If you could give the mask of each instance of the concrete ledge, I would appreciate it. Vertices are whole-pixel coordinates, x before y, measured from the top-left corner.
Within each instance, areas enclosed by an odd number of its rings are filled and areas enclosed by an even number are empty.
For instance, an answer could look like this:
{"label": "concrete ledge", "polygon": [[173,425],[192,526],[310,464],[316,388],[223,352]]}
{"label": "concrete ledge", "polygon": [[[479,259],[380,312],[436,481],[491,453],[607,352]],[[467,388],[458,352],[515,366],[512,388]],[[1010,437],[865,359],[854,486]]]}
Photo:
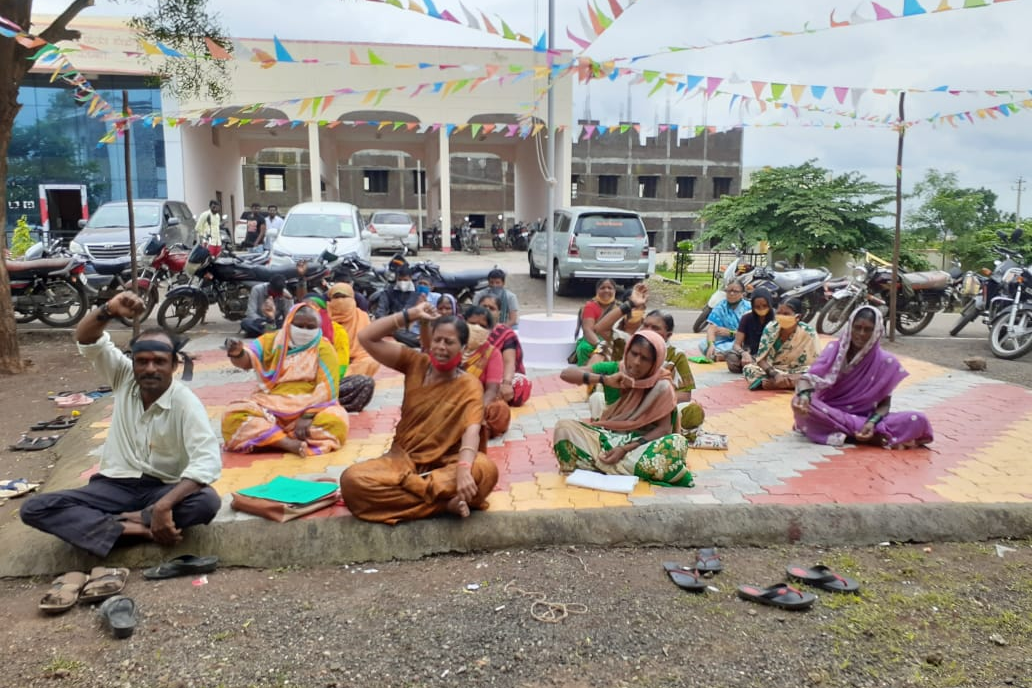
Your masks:
{"label": "concrete ledge", "polygon": [[[140,569],[181,553],[218,554],[223,565],[262,567],[332,565],[364,561],[409,560],[436,554],[573,545],[618,546],[684,546],[718,545],[765,546],[790,544],[869,545],[884,541],[977,541],[998,538],[1024,538],[1032,535],[1032,504],[830,505],[801,506],[749,505],[726,506],[662,505],[622,508],[475,513],[467,522],[445,517],[391,526],[361,522],[351,517],[310,519],[281,524],[255,518],[193,528],[183,545],[168,551],[151,544],[118,549],[103,563]],[[14,522],[0,532],[0,576],[48,575],[70,570],[87,570],[100,561],[52,537]]]}

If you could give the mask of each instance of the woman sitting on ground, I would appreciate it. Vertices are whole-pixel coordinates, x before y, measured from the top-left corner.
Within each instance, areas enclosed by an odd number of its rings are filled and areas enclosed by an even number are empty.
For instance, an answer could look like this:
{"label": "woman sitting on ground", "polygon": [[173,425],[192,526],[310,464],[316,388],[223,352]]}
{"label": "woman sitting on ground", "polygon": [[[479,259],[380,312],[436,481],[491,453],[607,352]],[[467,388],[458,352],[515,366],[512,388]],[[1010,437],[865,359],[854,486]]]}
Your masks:
{"label": "woman sitting on ground", "polygon": [[326,453],[339,449],[346,440],[349,426],[347,412],[338,404],[339,370],[334,345],[323,336],[317,311],[305,302],[291,308],[281,330],[264,334],[246,346],[239,340],[229,339],[226,353],[235,367],[256,371],[260,387],[248,400],[231,401],[221,421],[226,450],[244,452],[266,448],[277,449],[303,456]]}
{"label": "woman sitting on ground", "polygon": [[329,329],[329,340],[333,343],[337,356],[340,379],[338,398],[339,402],[348,412],[360,412],[371,400],[375,390],[375,383],[372,377],[367,375],[347,374],[350,365],[351,340],[346,329],[342,324],[332,321],[327,308],[327,303],[320,294],[311,293],[305,296],[304,301],[310,304],[316,309],[320,316],[324,339]]}
{"label": "woman sitting on ground", "polygon": [[740,320],[749,310],[749,303],[744,298],[745,289],[741,281],[735,280],[725,287],[725,299],[712,310],[707,319],[706,337],[699,345],[700,352],[712,361],[724,361],[727,353],[732,349]]}
{"label": "woman sitting on ground", "polygon": [[829,344],[818,359],[798,381],[792,404],[795,417],[795,427],[815,443],[841,447],[846,442],[882,445],[892,448],[911,448],[926,445],[933,440],[932,428],[925,414],[914,412],[890,412],[892,392],[908,374],[896,358],[880,349],[880,340],[884,333],[881,312],[868,306],[863,306],[853,312],[839,339]]}
{"label": "woman sitting on ground", "polygon": [[621,394],[616,403],[606,408],[599,420],[585,423],[566,419],[559,420],[554,429],[553,448],[563,474],[580,468],[610,474],[634,475],[653,483],[685,487],[692,487],[692,478],[685,461],[690,441],[678,432],[676,413],[677,400],[673,384],[663,366],[666,343],[658,333],[644,329],[631,338],[618,372],[611,375],[594,373],[584,368],[570,367],[561,373],[562,380],[575,384],[601,384],[620,388]]}
{"label": "woman sitting on ground", "polygon": [[753,290],[751,302],[751,310],[743,315],[739,321],[739,325],[736,332],[732,349],[725,354],[728,371],[737,374],[742,372],[743,366],[753,364],[755,360],[764,328],[774,320],[774,311],[777,307],[776,301],[767,289],[761,287]]}
{"label": "woman sitting on ground", "polygon": [[489,293],[481,296],[477,304],[488,311],[496,324],[488,336],[488,342],[501,351],[503,370],[500,392],[500,397],[512,407],[522,406],[531,394],[532,383],[525,373],[522,348],[517,333],[499,320],[501,312],[499,297]]}
{"label": "woman sitting on ground", "polygon": [[488,431],[488,436],[492,438],[502,435],[508,430],[511,419],[511,409],[500,393],[504,374],[504,363],[499,339],[491,337],[494,326],[493,316],[488,310],[480,306],[470,306],[465,313],[465,318],[469,331],[467,344],[463,353],[462,367],[479,380],[483,388],[484,424]]}
{"label": "woman sitting on ground", "polygon": [[[486,445],[481,433],[483,414],[482,387],[474,377],[459,368],[469,332],[466,324],[452,315],[430,321],[437,313],[427,302],[403,312],[377,320],[359,335],[361,343],[376,360],[404,374],[404,392],[400,417],[391,447],[384,456],[354,464],[342,473],[340,481],[341,494],[350,511],[359,519],[393,524],[447,512],[463,517],[469,516],[471,509],[486,509],[488,496],[499,478],[497,469],[484,452]],[[417,319],[424,320],[424,329],[432,334],[429,354],[421,353],[388,339],[393,331]]]}
{"label": "woman sitting on ground", "polygon": [[754,362],[743,367],[743,374],[751,390],[777,390],[794,389],[801,374],[805,373],[817,358],[820,350],[820,342],[816,332],[809,324],[800,321],[803,310],[802,302],[794,297],[783,302],[778,306],[774,320],[764,328]]}
{"label": "woman sitting on ground", "polygon": [[616,306],[616,296],[617,288],[614,280],[606,278],[598,281],[595,288],[595,297],[586,303],[581,310],[579,326],[581,332],[581,336],[576,343],[575,352],[577,366],[586,366],[600,341],[595,331],[595,325],[601,317]]}
{"label": "woman sitting on ground", "polygon": [[374,377],[381,366],[362,346],[358,339],[358,333],[368,326],[370,322],[369,314],[359,307],[353,286],[339,281],[331,286],[328,292],[327,309],[332,321],[344,328],[347,333],[349,346],[348,374]]}

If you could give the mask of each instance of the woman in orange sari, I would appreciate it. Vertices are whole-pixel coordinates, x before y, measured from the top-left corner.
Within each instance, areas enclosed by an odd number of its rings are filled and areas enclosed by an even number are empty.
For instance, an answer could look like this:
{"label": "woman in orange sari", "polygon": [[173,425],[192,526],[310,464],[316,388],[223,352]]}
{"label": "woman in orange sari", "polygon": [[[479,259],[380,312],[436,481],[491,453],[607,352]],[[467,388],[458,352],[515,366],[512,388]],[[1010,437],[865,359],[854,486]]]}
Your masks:
{"label": "woman in orange sari", "polygon": [[226,450],[245,452],[263,448],[273,448],[304,456],[338,450],[346,440],[349,426],[347,412],[338,404],[339,369],[333,344],[323,337],[318,314],[311,306],[301,302],[290,310],[281,330],[264,334],[247,345],[236,339],[228,341],[227,354],[235,367],[256,371],[260,387],[250,399],[231,402],[221,421]]}
{"label": "woman in orange sari", "polygon": [[[498,470],[485,454],[486,442],[480,431],[483,418],[482,388],[478,380],[459,368],[469,332],[464,322],[452,316],[431,320],[437,313],[429,303],[421,303],[405,311],[377,320],[359,334],[359,341],[375,360],[405,374],[401,415],[391,447],[383,456],[353,464],[340,477],[341,496],[352,513],[360,519],[391,524],[448,513],[467,518],[472,509],[487,509],[487,498],[498,479]],[[395,330],[417,320],[424,321],[421,329],[431,332],[430,353],[422,353],[387,339]]]}
{"label": "woman in orange sari", "polygon": [[327,309],[333,322],[342,326],[347,332],[350,349],[350,360],[348,364],[347,375],[357,375],[374,376],[381,366],[362,346],[358,338],[358,333],[370,324],[369,315],[358,307],[353,286],[346,283],[340,282],[331,286],[327,294]]}

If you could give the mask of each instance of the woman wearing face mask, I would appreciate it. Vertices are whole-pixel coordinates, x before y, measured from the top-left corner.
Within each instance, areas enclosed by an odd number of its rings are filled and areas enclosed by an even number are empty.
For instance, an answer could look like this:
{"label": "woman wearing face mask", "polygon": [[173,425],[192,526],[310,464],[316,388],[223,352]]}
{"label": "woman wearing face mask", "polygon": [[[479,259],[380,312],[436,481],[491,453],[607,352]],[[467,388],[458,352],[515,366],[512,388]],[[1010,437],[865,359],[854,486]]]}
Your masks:
{"label": "woman wearing face mask", "polygon": [[774,310],[777,306],[776,301],[766,288],[760,287],[753,291],[751,302],[751,311],[741,317],[732,348],[725,356],[729,372],[736,373],[741,373],[744,365],[753,364],[764,328],[774,320]]}
{"label": "woman wearing face mask", "polygon": [[[473,509],[487,509],[487,498],[499,478],[497,468],[486,455],[486,439],[481,432],[483,417],[482,387],[477,379],[459,368],[469,332],[465,323],[453,316],[434,319],[437,313],[429,303],[423,303],[382,320],[377,320],[359,334],[359,342],[378,361],[404,374],[404,393],[400,417],[390,449],[383,456],[351,465],[340,477],[341,494],[350,511],[360,519],[391,524],[447,513],[466,518]],[[420,319],[431,337],[429,353],[419,352],[387,339],[394,330]]]}
{"label": "woman wearing face mask", "polygon": [[724,361],[726,355],[733,347],[740,320],[750,309],[749,302],[744,299],[745,288],[742,283],[736,280],[727,285],[725,289],[725,300],[718,305],[710,314],[707,320],[706,339],[699,343],[700,352],[712,361]]}
{"label": "woman wearing face mask", "polygon": [[249,399],[231,402],[221,421],[226,450],[247,453],[259,449],[277,449],[302,456],[327,453],[339,449],[346,440],[349,426],[347,412],[338,404],[339,372],[337,357],[333,344],[323,337],[318,312],[305,302],[291,308],[281,330],[264,334],[246,346],[238,340],[228,340],[227,354],[235,367],[256,372],[260,387]]}
{"label": "woman wearing face mask", "polygon": [[896,358],[880,349],[880,340],[883,334],[882,314],[877,310],[864,305],[854,312],[838,340],[829,344],[818,359],[798,381],[792,406],[795,417],[795,427],[815,443],[840,446],[847,442],[883,445],[896,450],[924,446],[933,440],[932,428],[925,414],[914,412],[890,412],[892,392],[908,374]]}
{"label": "woman wearing face mask", "polygon": [[765,327],[761,336],[754,362],[743,367],[743,374],[751,390],[772,390],[793,389],[801,374],[805,373],[816,359],[820,350],[820,342],[814,329],[808,324],[800,321],[803,305],[799,299],[791,298],[778,305],[774,321]]}
{"label": "woman wearing face mask", "polygon": [[367,327],[370,322],[369,315],[358,307],[353,286],[346,283],[336,283],[329,288],[328,295],[327,308],[332,321],[344,328],[347,333],[349,346],[349,359],[347,375],[375,376],[381,365],[364,349],[358,339],[358,333]]}
{"label": "woman wearing face mask", "polygon": [[484,423],[490,438],[500,436],[508,430],[511,419],[510,407],[501,394],[504,371],[504,365],[500,340],[490,337],[494,326],[494,320],[491,312],[480,306],[470,306],[465,313],[465,320],[469,328],[469,337],[463,355],[462,367],[478,379],[483,387]]}
{"label": "woman wearing face mask", "polygon": [[[522,348],[517,333],[500,320],[501,307],[500,299],[491,293],[481,296],[477,304],[488,311],[495,323],[488,337],[488,343],[501,351],[503,372],[500,388],[500,396],[509,406],[516,407],[522,406],[530,396],[532,389],[532,384],[525,371]],[[486,327],[486,321],[482,318],[480,323]]]}
{"label": "woman wearing face mask", "polygon": [[304,297],[303,301],[313,306],[319,314],[322,322],[323,337],[332,343],[336,351],[340,378],[338,397],[340,403],[348,412],[360,412],[371,400],[375,390],[375,383],[372,377],[364,375],[347,375],[350,363],[350,338],[346,329],[341,324],[333,322],[328,312],[328,303],[320,294],[310,293]]}
{"label": "woman wearing face mask", "polygon": [[630,340],[618,371],[611,375],[594,373],[585,368],[569,367],[560,375],[564,381],[574,384],[600,384],[619,388],[621,393],[617,402],[607,407],[598,420],[583,422],[564,419],[559,421],[554,429],[553,448],[563,474],[580,468],[609,474],[632,475],[653,483],[691,488],[693,482],[685,458],[690,441],[677,431],[677,397],[673,383],[663,368],[666,343],[662,336],[652,330],[641,330]]}

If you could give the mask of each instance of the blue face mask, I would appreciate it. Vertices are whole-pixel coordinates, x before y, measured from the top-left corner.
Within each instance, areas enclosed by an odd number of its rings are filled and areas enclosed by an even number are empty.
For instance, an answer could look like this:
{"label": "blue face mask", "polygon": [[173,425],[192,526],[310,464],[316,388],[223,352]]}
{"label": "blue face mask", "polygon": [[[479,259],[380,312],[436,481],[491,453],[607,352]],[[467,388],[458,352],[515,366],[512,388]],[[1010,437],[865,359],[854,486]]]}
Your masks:
{"label": "blue face mask", "polygon": [[429,295],[431,290],[429,286],[425,285],[417,285],[416,290],[418,294],[423,295]]}

